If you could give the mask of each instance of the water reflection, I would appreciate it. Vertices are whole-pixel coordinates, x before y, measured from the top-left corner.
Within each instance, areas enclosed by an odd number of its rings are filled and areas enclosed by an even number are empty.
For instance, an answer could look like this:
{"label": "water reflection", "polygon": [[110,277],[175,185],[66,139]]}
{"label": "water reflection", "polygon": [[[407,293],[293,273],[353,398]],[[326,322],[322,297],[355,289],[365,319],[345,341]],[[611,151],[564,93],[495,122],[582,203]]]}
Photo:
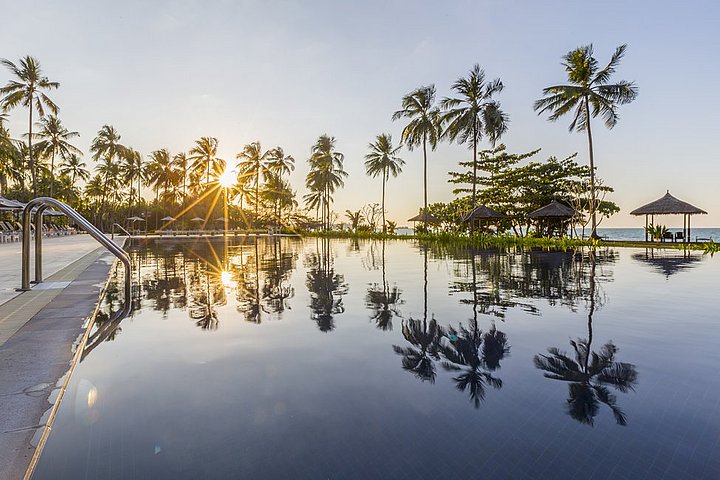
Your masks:
{"label": "water reflection", "polygon": [[[382,273],[382,281],[381,285],[374,284],[369,287],[366,296],[366,303],[368,307],[372,312],[371,319],[375,321],[377,328],[381,330],[392,330],[393,324],[392,322],[395,317],[401,317],[399,306],[402,302],[401,297],[401,290],[396,286],[390,287],[386,277],[385,250],[385,240],[381,240],[381,248],[380,261]],[[369,254],[371,258],[371,265],[376,265],[375,253],[376,249],[376,242],[369,247]]]}
{"label": "water reflection", "polygon": [[330,247],[329,238],[316,239],[316,251],[308,254],[305,261],[309,269],[307,276],[306,285],[310,293],[310,301],[311,317],[317,324],[320,331],[327,332],[334,330],[335,326],[335,316],[344,312],[345,308],[343,304],[342,296],[348,293],[348,287],[343,275],[336,273],[334,269],[334,259]]}
{"label": "water reflection", "polygon": [[650,266],[654,271],[663,275],[667,278],[682,271],[688,270],[698,265],[702,259],[702,256],[693,254],[690,250],[685,250],[679,251],[675,250],[655,249],[645,249],[644,253],[636,253],[632,255],[632,259]]}
{"label": "water reflection", "polygon": [[588,258],[590,267],[588,275],[588,306],[587,337],[569,341],[574,353],[574,359],[565,352],[556,347],[547,348],[549,355],[541,354],[535,355],[534,360],[535,367],[543,371],[546,378],[568,382],[567,413],[574,419],[584,424],[593,425],[594,420],[600,409],[600,404],[604,404],[610,408],[618,425],[627,425],[627,416],[617,404],[617,398],[607,387],[611,387],[624,394],[633,390],[637,382],[637,372],[634,364],[614,361],[618,348],[609,340],[597,351],[592,351],[593,335],[593,316],[603,296],[598,293],[596,273],[598,261],[594,251],[589,251]]}

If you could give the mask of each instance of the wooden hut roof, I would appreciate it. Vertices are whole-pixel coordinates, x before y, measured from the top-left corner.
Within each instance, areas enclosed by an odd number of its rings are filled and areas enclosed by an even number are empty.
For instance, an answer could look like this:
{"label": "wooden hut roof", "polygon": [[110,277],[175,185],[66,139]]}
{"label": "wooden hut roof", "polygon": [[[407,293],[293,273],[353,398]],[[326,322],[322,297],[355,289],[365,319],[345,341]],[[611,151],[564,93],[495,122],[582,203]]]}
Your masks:
{"label": "wooden hut roof", "polygon": [[408,219],[408,221],[418,222],[433,223],[437,224],[441,223],[440,219],[424,211],[412,218]]}
{"label": "wooden hut roof", "polygon": [[576,213],[574,209],[555,200],[552,201],[552,202],[530,213],[528,216],[535,219],[542,218],[572,218]]}
{"label": "wooden hut roof", "polygon": [[504,218],[507,216],[505,214],[496,211],[485,205],[480,205],[474,209],[471,213],[465,216],[465,220],[474,219],[495,219]]}
{"label": "wooden hut roof", "polygon": [[636,209],[629,213],[633,215],[651,215],[674,214],[708,214],[705,211],[688,203],[678,199],[671,195],[668,190],[666,194],[661,198]]}

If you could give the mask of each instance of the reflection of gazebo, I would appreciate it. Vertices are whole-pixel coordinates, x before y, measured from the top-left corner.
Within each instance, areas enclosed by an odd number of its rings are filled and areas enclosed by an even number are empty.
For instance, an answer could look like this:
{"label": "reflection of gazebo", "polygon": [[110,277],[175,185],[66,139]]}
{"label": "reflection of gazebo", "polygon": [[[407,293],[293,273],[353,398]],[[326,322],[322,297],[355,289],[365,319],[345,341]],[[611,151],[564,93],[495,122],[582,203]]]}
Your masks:
{"label": "reflection of gazebo", "polygon": [[665,275],[666,279],[672,275],[681,271],[687,270],[697,265],[702,260],[702,256],[696,255],[692,255],[690,251],[684,249],[682,252],[671,250],[666,250],[650,248],[645,250],[645,253],[637,253],[632,255],[633,259],[640,262],[646,263],[659,273]]}
{"label": "reflection of gazebo", "polygon": [[496,225],[498,220],[508,217],[504,214],[496,211],[485,205],[480,205],[471,212],[463,217],[463,221],[468,221],[481,223],[483,221],[488,224],[492,223],[494,220]]}
{"label": "reflection of gazebo", "polygon": [[648,232],[647,228],[650,224],[654,225],[654,215],[683,215],[683,242],[690,242],[690,216],[694,214],[708,214],[705,211],[686,202],[680,200],[672,196],[668,191],[664,196],[657,200],[636,209],[629,213],[636,216],[645,215],[646,224],[645,235],[645,241],[648,241]]}
{"label": "reflection of gazebo", "polygon": [[570,219],[576,215],[576,211],[572,208],[557,201],[557,200],[553,200],[548,204],[530,213],[528,217],[538,222],[538,226],[544,219],[550,224],[557,224],[560,228],[560,232],[566,230]]}
{"label": "reflection of gazebo", "polygon": [[441,220],[431,214],[426,212],[423,210],[421,213],[407,220],[413,222],[413,230],[415,230],[415,222],[422,222],[425,224],[434,224],[436,225],[441,223]]}

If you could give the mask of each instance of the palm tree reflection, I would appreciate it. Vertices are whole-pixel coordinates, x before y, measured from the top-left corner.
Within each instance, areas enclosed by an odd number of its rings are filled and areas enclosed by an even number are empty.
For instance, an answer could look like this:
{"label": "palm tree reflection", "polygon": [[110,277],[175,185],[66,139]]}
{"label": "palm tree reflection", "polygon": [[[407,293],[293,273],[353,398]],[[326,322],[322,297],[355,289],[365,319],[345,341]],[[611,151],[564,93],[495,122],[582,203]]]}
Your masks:
{"label": "palm tree reflection", "polygon": [[319,239],[320,244],[317,248],[315,253],[308,255],[306,260],[310,267],[307,277],[306,284],[310,292],[310,300],[311,318],[317,323],[319,330],[325,332],[332,331],[335,327],[334,316],[345,311],[342,298],[348,291],[348,286],[344,280],[344,276],[335,273],[332,256],[330,251],[328,238]]}
{"label": "palm tree reflection", "polygon": [[398,307],[401,302],[401,290],[396,286],[390,288],[386,279],[385,250],[385,240],[382,240],[381,253],[382,285],[381,287],[374,283],[368,290],[366,296],[366,304],[372,311],[371,319],[375,321],[378,328],[384,331],[392,330],[392,318],[401,316]]}
{"label": "palm tree reflection", "polygon": [[589,253],[590,266],[589,283],[588,339],[581,338],[570,342],[574,352],[574,359],[556,347],[548,348],[549,355],[540,354],[533,357],[536,368],[543,370],[545,378],[569,382],[569,393],[567,401],[567,413],[576,420],[584,424],[593,425],[601,404],[607,405],[611,410],[618,425],[627,425],[627,417],[617,404],[617,398],[607,387],[611,387],[623,393],[633,391],[637,381],[637,372],[634,364],[614,361],[618,348],[610,341],[604,344],[598,352],[592,351],[593,332],[592,325],[598,295],[595,277],[596,262],[594,252]]}
{"label": "palm tree reflection", "polygon": [[402,369],[411,372],[422,381],[435,382],[436,374],[435,361],[440,360],[441,339],[444,334],[442,327],[439,327],[434,317],[428,323],[427,319],[402,321],[402,332],[405,339],[416,348],[393,345],[393,350],[402,357]]}

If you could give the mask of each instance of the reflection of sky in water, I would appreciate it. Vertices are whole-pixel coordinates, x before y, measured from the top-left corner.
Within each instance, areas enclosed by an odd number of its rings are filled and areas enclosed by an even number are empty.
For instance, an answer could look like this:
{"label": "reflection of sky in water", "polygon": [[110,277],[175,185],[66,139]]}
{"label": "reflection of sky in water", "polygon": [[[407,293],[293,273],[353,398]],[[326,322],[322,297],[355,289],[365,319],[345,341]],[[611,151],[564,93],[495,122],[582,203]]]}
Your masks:
{"label": "reflection of sky in water", "polygon": [[[141,288],[140,309],[97,345],[78,367],[37,470],[36,478],[508,478],[643,478],[718,478],[720,472],[719,346],[717,315],[720,299],[708,293],[720,273],[719,261],[703,256],[672,276],[639,264],[637,249],[598,254],[594,277],[588,256],[558,253],[505,254],[477,251],[473,268],[464,249],[420,248],[412,242],[386,242],[361,242],[306,239],[231,244],[224,254],[221,240],[211,250],[205,243],[151,246],[132,254]],[[554,347],[575,359],[570,340],[587,339],[590,326],[595,353],[610,341],[618,350],[613,361],[633,366],[638,378],[626,394],[604,382],[628,422],[620,426],[611,408],[602,402],[589,415],[591,426],[568,414],[572,382],[545,378],[532,359]],[[425,285],[424,253],[427,257],[427,289]]]}

